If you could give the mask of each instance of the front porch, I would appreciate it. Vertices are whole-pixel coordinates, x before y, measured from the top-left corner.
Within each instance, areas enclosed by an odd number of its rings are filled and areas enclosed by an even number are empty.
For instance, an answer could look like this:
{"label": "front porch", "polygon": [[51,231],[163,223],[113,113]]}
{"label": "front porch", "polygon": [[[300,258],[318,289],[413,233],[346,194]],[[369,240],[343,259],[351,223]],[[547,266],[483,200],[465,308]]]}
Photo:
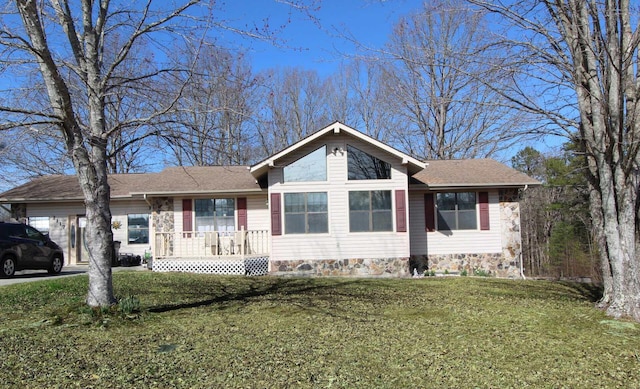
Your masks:
{"label": "front porch", "polygon": [[268,273],[269,253],[269,232],[265,230],[246,230],[242,229],[238,231],[203,231],[161,232],[155,233],[154,239],[152,271],[173,271],[199,273],[218,274],[263,275]]}

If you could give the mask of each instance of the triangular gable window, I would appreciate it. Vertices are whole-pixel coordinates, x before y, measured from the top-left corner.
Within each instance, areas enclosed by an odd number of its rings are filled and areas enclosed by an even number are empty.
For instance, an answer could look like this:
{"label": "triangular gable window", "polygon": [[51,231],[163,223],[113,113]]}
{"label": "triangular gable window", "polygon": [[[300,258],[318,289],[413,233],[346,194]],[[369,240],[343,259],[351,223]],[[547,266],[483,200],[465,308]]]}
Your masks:
{"label": "triangular gable window", "polygon": [[391,164],[349,145],[347,146],[348,162],[348,180],[360,180],[391,179]]}
{"label": "triangular gable window", "polygon": [[326,144],[318,149],[293,162],[284,168],[284,182],[298,182],[321,181],[327,181],[327,175],[326,150]]}

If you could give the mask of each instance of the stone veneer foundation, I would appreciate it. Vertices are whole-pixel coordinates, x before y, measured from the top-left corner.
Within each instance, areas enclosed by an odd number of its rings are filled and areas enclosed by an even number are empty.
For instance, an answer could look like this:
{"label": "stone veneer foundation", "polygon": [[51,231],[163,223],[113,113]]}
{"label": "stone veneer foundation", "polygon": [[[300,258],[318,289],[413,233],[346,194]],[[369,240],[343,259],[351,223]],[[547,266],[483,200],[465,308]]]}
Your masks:
{"label": "stone veneer foundation", "polygon": [[412,256],[410,259],[410,268],[412,273],[415,267],[418,274],[424,274],[425,271],[432,271],[438,274],[459,274],[464,271],[469,275],[473,275],[476,270],[482,271],[487,273],[491,276],[505,278],[518,278],[520,274],[518,263],[515,261],[505,257],[502,253],[484,253],[480,254],[450,254],[446,255]]}
{"label": "stone veneer foundation", "polygon": [[409,276],[409,258],[377,258],[373,259],[363,258],[357,258],[355,259],[325,260],[272,260],[270,263],[270,273],[280,275],[303,276],[350,276],[383,277],[405,277]]}

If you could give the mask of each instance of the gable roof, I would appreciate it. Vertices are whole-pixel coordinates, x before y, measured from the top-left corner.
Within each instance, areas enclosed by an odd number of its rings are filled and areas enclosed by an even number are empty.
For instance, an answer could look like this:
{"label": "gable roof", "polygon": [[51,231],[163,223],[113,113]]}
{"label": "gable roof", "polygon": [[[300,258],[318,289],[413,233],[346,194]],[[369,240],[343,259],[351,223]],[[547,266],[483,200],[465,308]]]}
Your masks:
{"label": "gable roof", "polygon": [[[339,122],[335,122],[262,161],[250,167],[242,166],[169,167],[158,173],[110,174],[111,199],[145,198],[147,196],[191,196],[221,194],[236,194],[257,193],[265,191],[264,181],[258,179],[264,176],[277,160],[298,149],[330,133],[339,134],[343,133],[368,143],[377,148],[398,158],[406,165],[410,177],[410,188],[417,189],[439,190],[473,188],[506,188],[523,187],[529,185],[541,185],[538,181],[501,163],[491,159],[435,160],[425,163]],[[53,175],[37,178],[25,184],[0,194],[0,203],[42,202],[53,201],[80,201],[84,200],[76,175]]]}
{"label": "gable roof", "polygon": [[[109,182],[112,199],[123,199],[141,197],[148,195],[158,196],[183,195],[199,195],[203,194],[259,192],[263,190],[249,171],[249,166],[209,166],[207,167],[169,167],[158,173],[147,173],[117,174],[109,175]],[[0,194],[0,202],[33,202],[56,201],[83,201],[83,196],[76,175],[51,175],[37,178],[25,184]]]}
{"label": "gable roof", "polygon": [[425,169],[413,175],[410,185],[425,186],[430,189],[449,189],[479,187],[500,187],[504,188],[511,187],[519,187],[540,185],[540,182],[518,171],[492,159],[466,159],[462,160],[433,160],[428,162]]}
{"label": "gable roof", "polygon": [[368,143],[400,159],[402,163],[407,165],[410,175],[425,168],[425,163],[406,154],[340,122],[337,121],[332,124],[308,136],[279,152],[250,167],[250,171],[253,176],[257,178],[265,174],[270,167],[274,166],[277,160],[298,149],[324,136],[329,133],[339,134],[344,133]]}

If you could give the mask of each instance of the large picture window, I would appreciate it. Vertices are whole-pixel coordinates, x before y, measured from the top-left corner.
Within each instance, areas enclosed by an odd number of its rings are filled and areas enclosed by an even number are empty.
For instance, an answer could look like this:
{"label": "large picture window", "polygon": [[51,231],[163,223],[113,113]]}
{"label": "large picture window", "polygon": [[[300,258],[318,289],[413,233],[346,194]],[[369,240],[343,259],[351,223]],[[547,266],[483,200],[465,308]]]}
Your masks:
{"label": "large picture window", "polygon": [[195,231],[235,231],[235,200],[231,198],[223,198],[219,199],[194,199],[195,217]]}
{"label": "large picture window", "polygon": [[284,168],[284,182],[300,182],[323,181],[327,181],[326,146],[323,146],[318,149],[308,154],[285,167]]}
{"label": "large picture window", "polygon": [[285,234],[324,233],[328,233],[328,217],[327,192],[318,192],[316,193],[284,193],[284,200],[285,222]]}
{"label": "large picture window", "polygon": [[349,216],[350,232],[381,231],[393,231],[391,191],[353,191],[349,193]]}
{"label": "large picture window", "polygon": [[458,193],[437,193],[437,210],[438,230],[468,230],[477,229],[476,192],[460,192]]}
{"label": "large picture window", "polygon": [[128,244],[149,244],[149,214],[127,214]]}
{"label": "large picture window", "polygon": [[383,161],[378,158],[356,148],[350,145],[347,145],[348,175],[348,180],[361,180],[384,179],[391,179],[391,166],[388,162]]}

